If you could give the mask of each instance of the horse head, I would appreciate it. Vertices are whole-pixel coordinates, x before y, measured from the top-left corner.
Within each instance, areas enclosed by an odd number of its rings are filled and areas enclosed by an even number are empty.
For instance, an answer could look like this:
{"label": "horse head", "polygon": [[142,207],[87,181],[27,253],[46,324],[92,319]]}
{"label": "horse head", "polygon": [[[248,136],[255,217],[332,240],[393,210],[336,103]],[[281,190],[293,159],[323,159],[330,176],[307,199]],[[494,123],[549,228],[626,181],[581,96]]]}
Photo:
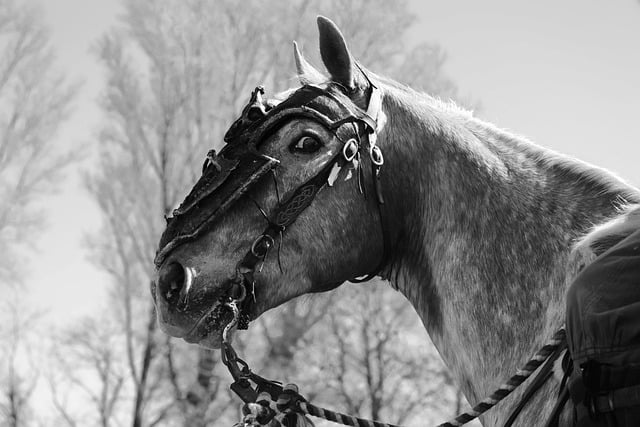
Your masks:
{"label": "horse head", "polygon": [[[156,256],[157,279],[152,289],[161,328],[171,335],[208,347],[219,347],[236,318],[241,329],[264,312],[298,296],[333,289],[345,281],[381,274],[409,299],[468,400],[476,401],[495,387],[495,379],[508,376],[558,329],[564,320],[564,295],[576,268],[592,257],[591,250],[582,250],[568,266],[573,244],[594,226],[620,214],[620,207],[640,203],[640,192],[604,170],[551,151],[502,130],[457,107],[378,76],[372,81],[353,59],[337,26],[319,17],[320,52],[330,77],[325,79],[293,48],[302,86],[269,101],[261,87],[256,88],[241,115],[226,133],[222,152],[207,155],[202,176],[169,220]],[[555,377],[521,416],[543,420],[552,409],[545,397],[560,380]],[[489,425],[504,425],[520,391],[484,419]]]}
{"label": "horse head", "polygon": [[155,262],[158,274],[152,291],[162,329],[171,335],[209,347],[219,347],[222,330],[231,319],[232,313],[225,308],[229,302],[239,303],[241,328],[264,312],[300,295],[331,290],[347,280],[379,271],[383,264],[385,242],[380,212],[381,194],[375,183],[383,163],[382,153],[375,141],[384,120],[380,93],[353,59],[339,30],[330,20],[318,18],[322,59],[331,77],[325,81],[318,81],[319,72],[306,62],[294,44],[295,59],[302,86],[280,101],[265,99],[263,88],[256,88],[241,115],[225,134],[225,145],[218,155],[212,150],[205,161],[202,176],[170,219],[161,238]]}

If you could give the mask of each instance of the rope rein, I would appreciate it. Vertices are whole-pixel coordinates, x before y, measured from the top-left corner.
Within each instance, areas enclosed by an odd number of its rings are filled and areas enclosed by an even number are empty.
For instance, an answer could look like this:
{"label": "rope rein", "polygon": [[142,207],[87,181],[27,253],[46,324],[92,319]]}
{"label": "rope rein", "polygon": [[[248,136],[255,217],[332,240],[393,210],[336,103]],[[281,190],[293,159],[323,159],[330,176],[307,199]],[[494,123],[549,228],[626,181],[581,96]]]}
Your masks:
{"label": "rope rein", "polygon": [[438,425],[438,427],[457,427],[469,422],[490,409],[510,394],[516,388],[529,378],[541,364],[545,362],[557,349],[563,345],[566,340],[565,328],[560,328],[552,337],[530,360],[510,378],[489,396],[477,404],[470,410],[461,414],[449,421]]}
{"label": "rope rein", "polygon": [[[308,415],[348,426],[361,427],[401,427],[396,425],[361,418],[334,411],[314,405],[298,393],[298,387],[293,384],[283,385],[278,382],[265,379],[251,371],[247,363],[238,357],[230,342],[228,335],[232,327],[236,325],[239,312],[235,301],[225,304],[234,312],[234,318],[223,330],[222,361],[227,367],[235,382],[230,387],[245,403],[243,409],[244,419],[233,427],[269,426],[274,421],[283,425],[288,425],[299,416]],[[469,410],[436,427],[459,427],[471,421],[490,409],[506,397],[531,376],[543,363],[559,353],[566,341],[565,329],[561,327],[546,344],[511,377],[489,396]]]}

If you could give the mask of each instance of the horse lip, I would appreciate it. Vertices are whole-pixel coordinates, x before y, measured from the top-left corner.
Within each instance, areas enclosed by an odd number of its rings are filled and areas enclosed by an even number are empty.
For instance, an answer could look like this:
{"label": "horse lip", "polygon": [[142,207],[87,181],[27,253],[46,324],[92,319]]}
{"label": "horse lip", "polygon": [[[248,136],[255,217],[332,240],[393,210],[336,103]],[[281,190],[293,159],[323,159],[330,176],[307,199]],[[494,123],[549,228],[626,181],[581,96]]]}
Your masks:
{"label": "horse lip", "polygon": [[206,332],[203,336],[201,332],[202,327],[207,325],[208,317],[223,306],[222,302],[218,300],[214,305],[201,316],[195,324],[182,338],[189,343],[198,343],[208,337],[215,332],[221,333],[221,332],[231,320],[225,322],[223,317],[225,312],[222,311],[210,321],[216,323],[216,328]]}
{"label": "horse lip", "polygon": [[[164,304],[160,304],[157,300],[155,302],[158,314],[158,321],[162,330],[169,335],[176,338],[182,338],[189,342],[194,342],[191,338],[207,317],[220,305],[217,301],[212,307],[208,309],[193,323],[191,327],[187,329],[184,324],[181,326],[180,322],[175,323],[171,320],[176,316],[180,318],[184,316],[184,313],[176,312],[172,314]],[[191,323],[188,319],[187,322]]]}
{"label": "horse lip", "polygon": [[[158,311],[158,318],[162,331],[176,338],[181,338],[190,343],[196,343],[217,332],[221,332],[231,320],[231,311],[222,309],[223,304],[225,303],[232,280],[226,280],[219,286],[214,294],[206,298],[214,304],[210,306],[197,309],[193,306],[188,308],[169,307],[159,296],[154,295],[156,290],[152,288],[152,295]],[[183,297],[186,304],[194,296],[188,295],[195,290],[194,286],[198,275],[197,271],[191,267],[185,267],[186,280]],[[168,257],[164,262],[170,261]],[[219,309],[219,313],[215,313]]]}
{"label": "horse lip", "polygon": [[201,327],[207,317],[216,310],[221,303],[217,300],[212,307],[208,310],[198,319],[193,327],[184,335],[183,339],[188,342],[193,343],[197,342],[196,334],[197,330]]}

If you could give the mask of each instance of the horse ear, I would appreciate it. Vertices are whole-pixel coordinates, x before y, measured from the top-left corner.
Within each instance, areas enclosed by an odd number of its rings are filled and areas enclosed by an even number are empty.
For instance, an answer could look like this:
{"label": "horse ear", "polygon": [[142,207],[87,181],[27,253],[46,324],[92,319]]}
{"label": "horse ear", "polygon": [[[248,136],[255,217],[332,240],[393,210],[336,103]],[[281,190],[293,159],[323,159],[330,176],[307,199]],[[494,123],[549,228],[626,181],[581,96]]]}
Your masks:
{"label": "horse ear", "polygon": [[305,59],[300,51],[296,42],[293,42],[295,64],[297,73],[300,83],[304,85],[309,84],[320,84],[326,80],[325,76],[321,73],[314,67]]}
{"label": "horse ear", "polygon": [[323,62],[330,74],[333,81],[345,87],[348,91],[352,92],[361,89],[366,88],[366,84],[361,73],[357,67],[354,60],[349,51],[343,36],[336,24],[327,18],[320,16],[316,19],[319,31],[319,37],[320,51]]}

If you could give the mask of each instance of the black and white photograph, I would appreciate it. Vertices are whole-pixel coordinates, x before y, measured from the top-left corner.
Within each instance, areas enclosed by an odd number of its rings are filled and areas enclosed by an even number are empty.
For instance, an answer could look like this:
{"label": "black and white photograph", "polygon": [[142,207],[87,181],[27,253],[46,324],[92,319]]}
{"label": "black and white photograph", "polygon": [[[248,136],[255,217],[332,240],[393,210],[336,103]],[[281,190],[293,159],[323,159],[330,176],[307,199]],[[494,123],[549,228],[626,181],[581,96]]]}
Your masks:
{"label": "black and white photograph", "polygon": [[532,427],[640,427],[640,0],[545,0],[0,0],[0,293],[0,427]]}

